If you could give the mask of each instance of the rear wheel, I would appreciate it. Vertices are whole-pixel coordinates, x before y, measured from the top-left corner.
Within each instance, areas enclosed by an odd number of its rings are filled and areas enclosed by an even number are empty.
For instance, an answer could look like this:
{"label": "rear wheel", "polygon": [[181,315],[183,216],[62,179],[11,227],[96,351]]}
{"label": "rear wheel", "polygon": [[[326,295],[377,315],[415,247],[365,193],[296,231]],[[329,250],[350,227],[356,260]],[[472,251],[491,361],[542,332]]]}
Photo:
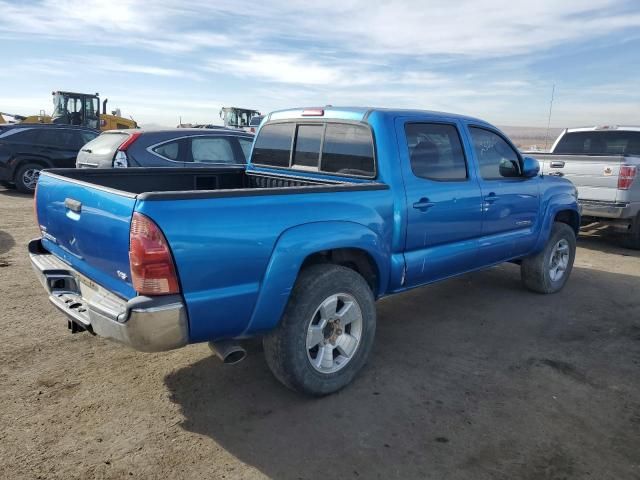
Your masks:
{"label": "rear wheel", "polygon": [[524,284],[527,288],[536,292],[546,294],[558,292],[563,288],[570,275],[574,263],[576,248],[576,238],[574,230],[567,224],[556,222],[552,228],[551,234],[544,249],[537,254],[522,260],[521,267],[521,277]]}
{"label": "rear wheel", "polygon": [[274,375],[289,388],[308,394],[318,396],[330,394],[349,384],[366,362],[373,344],[376,321],[375,302],[372,291],[362,276],[348,268],[331,264],[309,266],[302,272],[295,286],[280,325],[263,339],[266,360]]}
{"label": "rear wheel", "polygon": [[634,219],[631,224],[631,227],[627,241],[627,246],[632,249],[640,250],[640,212]]}
{"label": "rear wheel", "polygon": [[33,193],[35,189],[42,167],[37,164],[25,164],[18,168],[15,175],[14,180],[17,190],[23,193]]}

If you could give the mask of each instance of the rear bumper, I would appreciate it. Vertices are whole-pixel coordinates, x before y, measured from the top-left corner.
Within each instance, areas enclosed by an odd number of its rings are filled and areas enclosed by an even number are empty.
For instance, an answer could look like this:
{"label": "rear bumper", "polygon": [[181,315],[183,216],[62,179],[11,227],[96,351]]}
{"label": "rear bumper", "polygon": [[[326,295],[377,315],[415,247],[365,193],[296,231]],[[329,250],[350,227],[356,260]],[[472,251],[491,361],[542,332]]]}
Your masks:
{"label": "rear bumper", "polygon": [[582,216],[589,217],[616,219],[630,219],[636,217],[640,210],[640,203],[601,202],[584,200],[579,202],[582,208]]}
{"label": "rear bumper", "polygon": [[186,309],[180,295],[172,295],[153,297],[136,297],[127,301],[96,284],[44,249],[40,239],[34,239],[27,245],[32,267],[49,295],[49,300],[73,322],[97,335],[123,343],[137,350],[149,352],[171,350],[188,344],[188,321]]}

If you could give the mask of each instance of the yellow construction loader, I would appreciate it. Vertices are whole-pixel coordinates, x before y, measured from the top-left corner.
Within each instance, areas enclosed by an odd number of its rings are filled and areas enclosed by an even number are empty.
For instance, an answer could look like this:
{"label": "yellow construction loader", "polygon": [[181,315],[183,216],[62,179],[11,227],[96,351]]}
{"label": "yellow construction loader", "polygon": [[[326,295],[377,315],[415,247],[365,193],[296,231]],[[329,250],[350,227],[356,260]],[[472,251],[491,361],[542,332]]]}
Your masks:
{"label": "yellow construction loader", "polygon": [[107,114],[107,98],[100,104],[99,93],[89,94],[61,91],[52,91],[54,108],[51,116],[46,115],[42,110],[39,115],[25,116],[0,112],[0,124],[8,122],[6,116],[13,117],[13,123],[47,123],[77,125],[103,130],[138,128],[137,124],[134,120],[122,117],[119,109]]}

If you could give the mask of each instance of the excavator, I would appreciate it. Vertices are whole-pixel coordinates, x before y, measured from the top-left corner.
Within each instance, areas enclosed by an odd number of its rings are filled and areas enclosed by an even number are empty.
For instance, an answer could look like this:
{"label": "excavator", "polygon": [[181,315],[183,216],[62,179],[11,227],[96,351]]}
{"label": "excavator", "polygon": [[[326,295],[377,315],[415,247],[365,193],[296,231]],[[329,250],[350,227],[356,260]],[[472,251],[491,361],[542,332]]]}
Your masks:
{"label": "excavator", "polygon": [[260,115],[260,112],[255,110],[235,107],[223,107],[220,111],[220,117],[223,121],[225,127],[230,128],[237,128],[244,129],[249,127],[251,119]]}
{"label": "excavator", "polygon": [[13,123],[47,123],[77,125],[102,130],[138,128],[136,121],[122,117],[119,109],[107,114],[107,98],[100,104],[99,93],[90,94],[62,91],[52,91],[54,108],[51,116],[47,115],[42,111],[37,115],[25,116],[0,112],[0,124],[8,123],[5,116],[13,117]]}

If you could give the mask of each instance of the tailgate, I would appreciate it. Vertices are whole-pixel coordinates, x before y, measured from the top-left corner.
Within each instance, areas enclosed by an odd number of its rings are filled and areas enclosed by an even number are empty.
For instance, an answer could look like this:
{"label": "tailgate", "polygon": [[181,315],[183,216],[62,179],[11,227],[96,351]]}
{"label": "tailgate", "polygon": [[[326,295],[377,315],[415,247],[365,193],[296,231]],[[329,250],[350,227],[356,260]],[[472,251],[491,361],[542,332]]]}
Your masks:
{"label": "tailgate", "polygon": [[135,195],[117,191],[52,174],[45,171],[40,176],[37,189],[36,200],[37,218],[43,238],[42,244],[45,248],[99,285],[125,298],[131,298],[136,295],[130,280],[129,257],[129,232],[131,219],[136,201]]}
{"label": "tailgate", "polygon": [[546,175],[560,175],[569,180],[577,187],[580,200],[587,200],[609,202],[616,202],[618,193],[618,179],[621,165],[625,157],[619,156],[557,155],[544,155],[540,157],[542,172]]}

